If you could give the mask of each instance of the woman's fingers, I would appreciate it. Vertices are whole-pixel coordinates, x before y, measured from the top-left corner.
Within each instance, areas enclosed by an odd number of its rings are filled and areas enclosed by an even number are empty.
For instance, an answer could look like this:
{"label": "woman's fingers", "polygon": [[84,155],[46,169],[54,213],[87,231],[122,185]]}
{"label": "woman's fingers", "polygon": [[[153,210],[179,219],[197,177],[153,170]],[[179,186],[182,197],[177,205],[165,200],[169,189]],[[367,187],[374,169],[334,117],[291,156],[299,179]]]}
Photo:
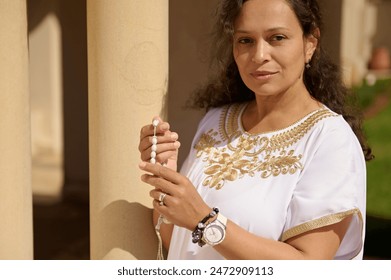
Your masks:
{"label": "woman's fingers", "polygon": [[[154,126],[151,124],[144,126],[141,128],[140,135],[140,139],[142,139],[149,136],[153,136],[154,134]],[[163,134],[167,131],[169,131],[170,127],[169,123],[165,122],[163,122],[159,117],[159,123],[157,127],[156,128],[156,134]]]}
{"label": "woman's fingers", "polygon": [[156,161],[160,163],[167,163],[168,160],[174,158],[176,158],[178,148],[180,147],[180,142],[176,142],[168,145],[173,148],[171,148],[161,152],[160,153],[159,148],[158,146],[158,151],[159,151],[156,156]]}
{"label": "woman's fingers", "polygon": [[150,195],[153,199],[153,205],[156,210],[165,216],[168,220],[177,225],[192,230],[198,222],[210,212],[210,208],[201,198],[193,185],[185,176],[159,164],[154,164],[143,162],[139,164],[140,169],[147,173],[141,176],[142,181],[156,188],[150,192]]}
{"label": "woman's fingers", "polygon": [[[172,158],[176,158],[177,151],[181,144],[177,141],[179,137],[177,133],[169,131],[170,126],[167,122],[163,122],[160,118],[157,117],[153,118],[159,120],[159,124],[156,128],[156,133],[154,133],[154,125],[147,125],[142,128],[140,132],[140,140],[138,148],[140,152],[140,156],[142,161],[149,161],[154,153],[154,157],[157,162],[164,163],[168,160]],[[156,138],[154,139],[153,135],[156,135]]]}
{"label": "woman's fingers", "polygon": [[[180,174],[170,169],[159,164],[153,164],[146,162],[142,162],[138,165],[140,169],[148,173],[153,174],[151,175],[145,174],[142,176],[142,180],[147,183],[161,189],[162,191],[166,192],[171,193],[172,191],[173,184],[175,185],[181,183],[182,177]],[[167,182],[173,183],[168,186],[167,184],[159,183],[161,181]]]}
{"label": "woman's fingers", "polygon": [[[146,183],[152,186],[156,189],[161,193],[166,193],[167,195],[174,196],[176,195],[176,191],[175,184],[172,183],[162,178],[147,174],[143,174],[141,177],[141,180]],[[150,196],[155,199],[159,201],[159,198],[156,193],[156,196]]]}
{"label": "woman's fingers", "polygon": [[[172,143],[158,144],[155,151],[156,155],[155,157],[157,161],[161,163],[165,162],[170,158],[177,153],[177,151],[180,146],[180,142],[176,141]],[[141,160],[144,161],[148,161],[151,157],[152,150],[152,146],[141,152]]]}
{"label": "woman's fingers", "polygon": [[178,150],[181,144],[177,141],[179,137],[177,133],[170,131],[170,127],[169,123],[163,121],[158,117],[154,117],[152,122],[158,120],[159,122],[156,129],[153,124],[147,125],[141,128],[140,133],[140,140],[139,144],[138,149],[140,153],[140,157],[142,161],[149,161],[154,158],[156,162],[167,165],[170,169],[175,170],[177,169]]}
{"label": "woman's fingers", "polygon": [[[163,144],[166,143],[172,143],[178,140],[178,134],[174,132],[167,131],[162,135],[157,135],[156,139],[157,145]],[[153,136],[147,136],[140,140],[139,147],[139,151],[142,152],[143,152],[151,147],[153,143]]]}
{"label": "woman's fingers", "polygon": [[150,191],[150,197],[151,197],[159,203],[159,206],[169,206],[171,198],[172,198],[170,194],[166,193],[159,189],[154,189]]}

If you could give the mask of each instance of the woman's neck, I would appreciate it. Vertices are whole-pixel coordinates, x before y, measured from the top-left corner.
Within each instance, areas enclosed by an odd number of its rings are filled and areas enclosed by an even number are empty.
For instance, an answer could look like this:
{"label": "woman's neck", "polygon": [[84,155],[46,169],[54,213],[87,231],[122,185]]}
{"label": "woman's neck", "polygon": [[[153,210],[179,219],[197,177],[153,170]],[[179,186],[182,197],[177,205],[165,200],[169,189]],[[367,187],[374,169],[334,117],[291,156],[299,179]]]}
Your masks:
{"label": "woman's neck", "polygon": [[281,129],[291,125],[308,114],[322,107],[322,105],[309,94],[307,90],[290,94],[286,94],[282,95],[265,97],[265,96],[256,95],[256,99],[249,104],[242,115],[242,124],[245,130],[251,133],[259,133]]}

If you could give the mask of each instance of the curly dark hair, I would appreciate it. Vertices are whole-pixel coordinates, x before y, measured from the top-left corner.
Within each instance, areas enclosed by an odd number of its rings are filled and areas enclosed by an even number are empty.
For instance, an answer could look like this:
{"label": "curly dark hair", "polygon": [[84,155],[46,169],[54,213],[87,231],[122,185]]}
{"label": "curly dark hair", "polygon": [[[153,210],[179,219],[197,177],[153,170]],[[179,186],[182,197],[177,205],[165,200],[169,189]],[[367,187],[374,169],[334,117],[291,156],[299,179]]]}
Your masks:
{"label": "curly dark hair", "polygon": [[[296,15],[303,31],[304,36],[314,35],[318,40],[318,46],[311,60],[311,67],[304,72],[304,83],[311,96],[335,112],[343,116],[349,124],[360,142],[366,160],[371,160],[373,156],[370,148],[367,144],[362,128],[362,116],[360,111],[353,103],[353,95],[343,83],[340,68],[330,59],[321,46],[321,39],[317,34],[321,33],[323,28],[322,17],[317,0],[285,0],[290,6]],[[244,83],[241,78],[236,64],[234,60],[232,48],[234,28],[234,21],[239,14],[242,6],[247,0],[221,0],[216,11],[216,21],[212,35],[211,62],[211,75],[209,79],[203,86],[196,90],[192,99],[192,107],[208,109],[233,103],[249,101],[255,99],[255,95]]]}

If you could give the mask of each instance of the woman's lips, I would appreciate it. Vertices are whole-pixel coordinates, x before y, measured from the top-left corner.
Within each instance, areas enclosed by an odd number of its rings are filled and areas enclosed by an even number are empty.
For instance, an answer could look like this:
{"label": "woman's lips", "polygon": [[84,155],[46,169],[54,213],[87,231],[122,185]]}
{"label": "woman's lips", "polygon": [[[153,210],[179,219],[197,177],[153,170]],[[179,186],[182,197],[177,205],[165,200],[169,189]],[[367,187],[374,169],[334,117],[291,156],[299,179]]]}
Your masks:
{"label": "woman's lips", "polygon": [[256,79],[259,80],[266,80],[270,78],[276,74],[278,72],[268,71],[254,71],[256,72],[252,72],[251,75],[252,76]]}

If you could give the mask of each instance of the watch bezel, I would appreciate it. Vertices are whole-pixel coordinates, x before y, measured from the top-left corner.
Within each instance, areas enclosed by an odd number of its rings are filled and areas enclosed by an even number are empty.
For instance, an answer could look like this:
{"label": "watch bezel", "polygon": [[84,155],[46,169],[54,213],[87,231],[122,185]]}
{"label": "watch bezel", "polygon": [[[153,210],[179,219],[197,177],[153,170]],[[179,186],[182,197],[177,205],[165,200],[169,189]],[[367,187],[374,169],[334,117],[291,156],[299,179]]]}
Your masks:
{"label": "watch bezel", "polygon": [[[219,244],[225,239],[226,231],[226,225],[222,222],[220,220],[218,216],[217,219],[206,226],[203,232],[202,240],[207,244],[211,246],[214,246]],[[221,236],[220,239],[215,241],[213,240],[208,239],[207,235],[207,231],[211,230],[213,228],[219,228],[217,229],[221,232]]]}
{"label": "watch bezel", "polygon": [[[220,225],[216,223],[217,224],[211,224],[207,226],[204,230],[203,236],[204,238],[205,243],[209,244],[210,245],[216,245],[220,243],[221,243],[225,236],[225,229]],[[210,230],[215,229],[219,231],[220,235],[219,234],[219,239],[215,240],[210,239],[208,233],[208,231],[212,231]]]}

